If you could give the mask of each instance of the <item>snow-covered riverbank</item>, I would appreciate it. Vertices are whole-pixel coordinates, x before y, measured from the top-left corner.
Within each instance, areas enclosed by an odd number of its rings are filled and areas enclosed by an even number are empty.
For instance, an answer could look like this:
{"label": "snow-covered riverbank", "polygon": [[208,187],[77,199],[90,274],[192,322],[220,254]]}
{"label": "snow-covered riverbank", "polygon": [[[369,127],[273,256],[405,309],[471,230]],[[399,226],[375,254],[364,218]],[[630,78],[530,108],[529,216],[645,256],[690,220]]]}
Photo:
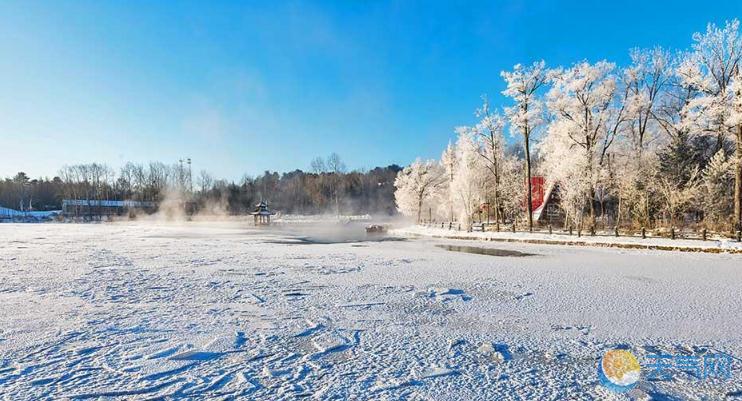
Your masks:
{"label": "snow-covered riverbank", "polygon": [[694,239],[646,238],[635,237],[598,235],[594,236],[584,235],[580,236],[554,232],[553,234],[534,232],[535,233],[502,231],[498,232],[469,232],[452,229],[412,225],[392,230],[393,234],[403,236],[424,236],[435,238],[479,240],[502,242],[515,242],[546,245],[560,245],[606,247],[630,249],[659,250],[694,252],[721,253],[742,253],[742,244],[733,239],[725,238],[710,238],[705,241]]}
{"label": "snow-covered riverbank", "polygon": [[[11,400],[60,399],[150,399],[160,397],[188,399],[281,399],[536,400],[540,399],[623,400],[629,396],[611,393],[599,384],[595,365],[604,351],[619,345],[628,347],[641,359],[654,352],[681,353],[725,352],[742,356],[740,255],[666,252],[428,239],[364,241],[362,236],[315,242],[307,231],[297,237],[283,230],[256,230],[246,224],[200,222],[179,224],[110,224],[0,225],[0,398]],[[664,383],[642,380],[632,397],[642,399],[722,399],[738,390],[742,379],[737,359],[732,379],[698,379],[683,373]],[[437,245],[466,245],[520,252],[528,256],[491,256],[449,251]]]}

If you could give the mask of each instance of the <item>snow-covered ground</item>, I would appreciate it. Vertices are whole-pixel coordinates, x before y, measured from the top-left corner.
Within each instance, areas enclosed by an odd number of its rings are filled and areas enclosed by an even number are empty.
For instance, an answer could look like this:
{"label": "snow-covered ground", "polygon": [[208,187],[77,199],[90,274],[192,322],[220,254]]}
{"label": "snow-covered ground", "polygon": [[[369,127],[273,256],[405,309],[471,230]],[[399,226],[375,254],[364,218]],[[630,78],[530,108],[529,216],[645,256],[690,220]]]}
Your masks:
{"label": "snow-covered ground", "polygon": [[[243,223],[200,222],[183,224],[0,224],[0,398],[8,400],[71,399],[212,399],[535,400],[626,400],[720,400],[741,395],[740,359],[742,355],[742,255],[668,252],[417,238],[366,241],[360,225],[315,233],[307,228],[295,236],[284,229],[256,230]],[[626,346],[643,362],[648,353],[693,354],[724,351],[736,357],[731,379],[699,379],[681,372],[668,382],[643,380],[629,396],[612,393],[599,384],[596,366],[603,352],[617,346]],[[512,256],[492,256],[450,251],[436,245],[497,248]]]}
{"label": "snow-covered ground", "polygon": [[710,237],[705,241],[698,239],[676,239],[652,237],[642,238],[638,236],[626,236],[600,235],[592,236],[584,234],[580,237],[556,231],[552,234],[536,232],[510,232],[505,230],[498,232],[489,231],[485,232],[473,232],[459,231],[457,226],[453,229],[415,225],[409,225],[404,227],[395,229],[391,233],[404,236],[426,236],[436,238],[447,238],[498,241],[496,242],[515,242],[560,245],[571,245],[605,247],[621,247],[631,249],[650,249],[737,253],[742,253],[742,243],[730,238]]}

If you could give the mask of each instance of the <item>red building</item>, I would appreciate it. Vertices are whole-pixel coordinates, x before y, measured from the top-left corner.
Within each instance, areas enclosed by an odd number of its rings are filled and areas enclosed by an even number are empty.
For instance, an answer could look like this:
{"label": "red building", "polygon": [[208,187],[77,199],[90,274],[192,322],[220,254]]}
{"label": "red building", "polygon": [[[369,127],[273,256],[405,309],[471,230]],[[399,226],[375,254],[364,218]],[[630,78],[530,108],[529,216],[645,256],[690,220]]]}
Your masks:
{"label": "red building", "polygon": [[536,210],[543,204],[544,200],[545,190],[545,180],[543,176],[535,176],[531,178],[532,202],[531,201],[532,210]]}

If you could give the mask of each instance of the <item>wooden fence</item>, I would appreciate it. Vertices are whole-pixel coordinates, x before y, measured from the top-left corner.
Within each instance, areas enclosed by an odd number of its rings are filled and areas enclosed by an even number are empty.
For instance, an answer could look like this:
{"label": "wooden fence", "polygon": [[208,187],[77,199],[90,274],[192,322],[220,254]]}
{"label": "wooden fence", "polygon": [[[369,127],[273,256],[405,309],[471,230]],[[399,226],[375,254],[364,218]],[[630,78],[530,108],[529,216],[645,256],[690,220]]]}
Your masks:
{"label": "wooden fence", "polygon": [[[602,230],[590,229],[584,230],[580,228],[569,227],[565,229],[550,226],[536,227],[531,231],[526,228],[512,224],[499,224],[499,232],[529,232],[556,235],[574,236],[578,237],[589,236],[609,237],[652,238],[683,239],[703,241],[717,239],[732,239],[742,243],[742,231],[730,232],[713,232],[707,229],[697,230],[679,229],[673,228],[652,230],[644,228],[636,230],[619,229],[615,227],[611,230]],[[475,223],[470,226],[463,225],[459,222],[447,222],[425,221],[419,224],[426,227],[443,229],[452,231],[483,232],[496,232],[498,226],[494,223]]]}

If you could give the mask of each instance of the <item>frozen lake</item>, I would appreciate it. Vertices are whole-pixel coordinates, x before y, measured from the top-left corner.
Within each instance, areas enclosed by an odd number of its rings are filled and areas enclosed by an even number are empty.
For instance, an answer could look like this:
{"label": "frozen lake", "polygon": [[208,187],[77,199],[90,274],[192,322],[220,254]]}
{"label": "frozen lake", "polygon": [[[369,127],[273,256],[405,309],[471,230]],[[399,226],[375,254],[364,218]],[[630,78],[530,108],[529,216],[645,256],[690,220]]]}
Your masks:
{"label": "frozen lake", "polygon": [[256,230],[244,223],[197,223],[179,224],[0,224],[0,398],[11,400],[72,399],[240,398],[268,400],[291,399],[488,400],[631,399],[602,388],[595,369],[603,352],[616,346],[629,348],[640,360],[652,353],[694,355],[721,351],[735,356],[732,378],[698,378],[683,372],[663,381],[642,380],[629,397],[648,400],[722,399],[742,394],[742,296],[742,255],[702,254],[423,239],[366,241],[362,231],[306,230]]}

